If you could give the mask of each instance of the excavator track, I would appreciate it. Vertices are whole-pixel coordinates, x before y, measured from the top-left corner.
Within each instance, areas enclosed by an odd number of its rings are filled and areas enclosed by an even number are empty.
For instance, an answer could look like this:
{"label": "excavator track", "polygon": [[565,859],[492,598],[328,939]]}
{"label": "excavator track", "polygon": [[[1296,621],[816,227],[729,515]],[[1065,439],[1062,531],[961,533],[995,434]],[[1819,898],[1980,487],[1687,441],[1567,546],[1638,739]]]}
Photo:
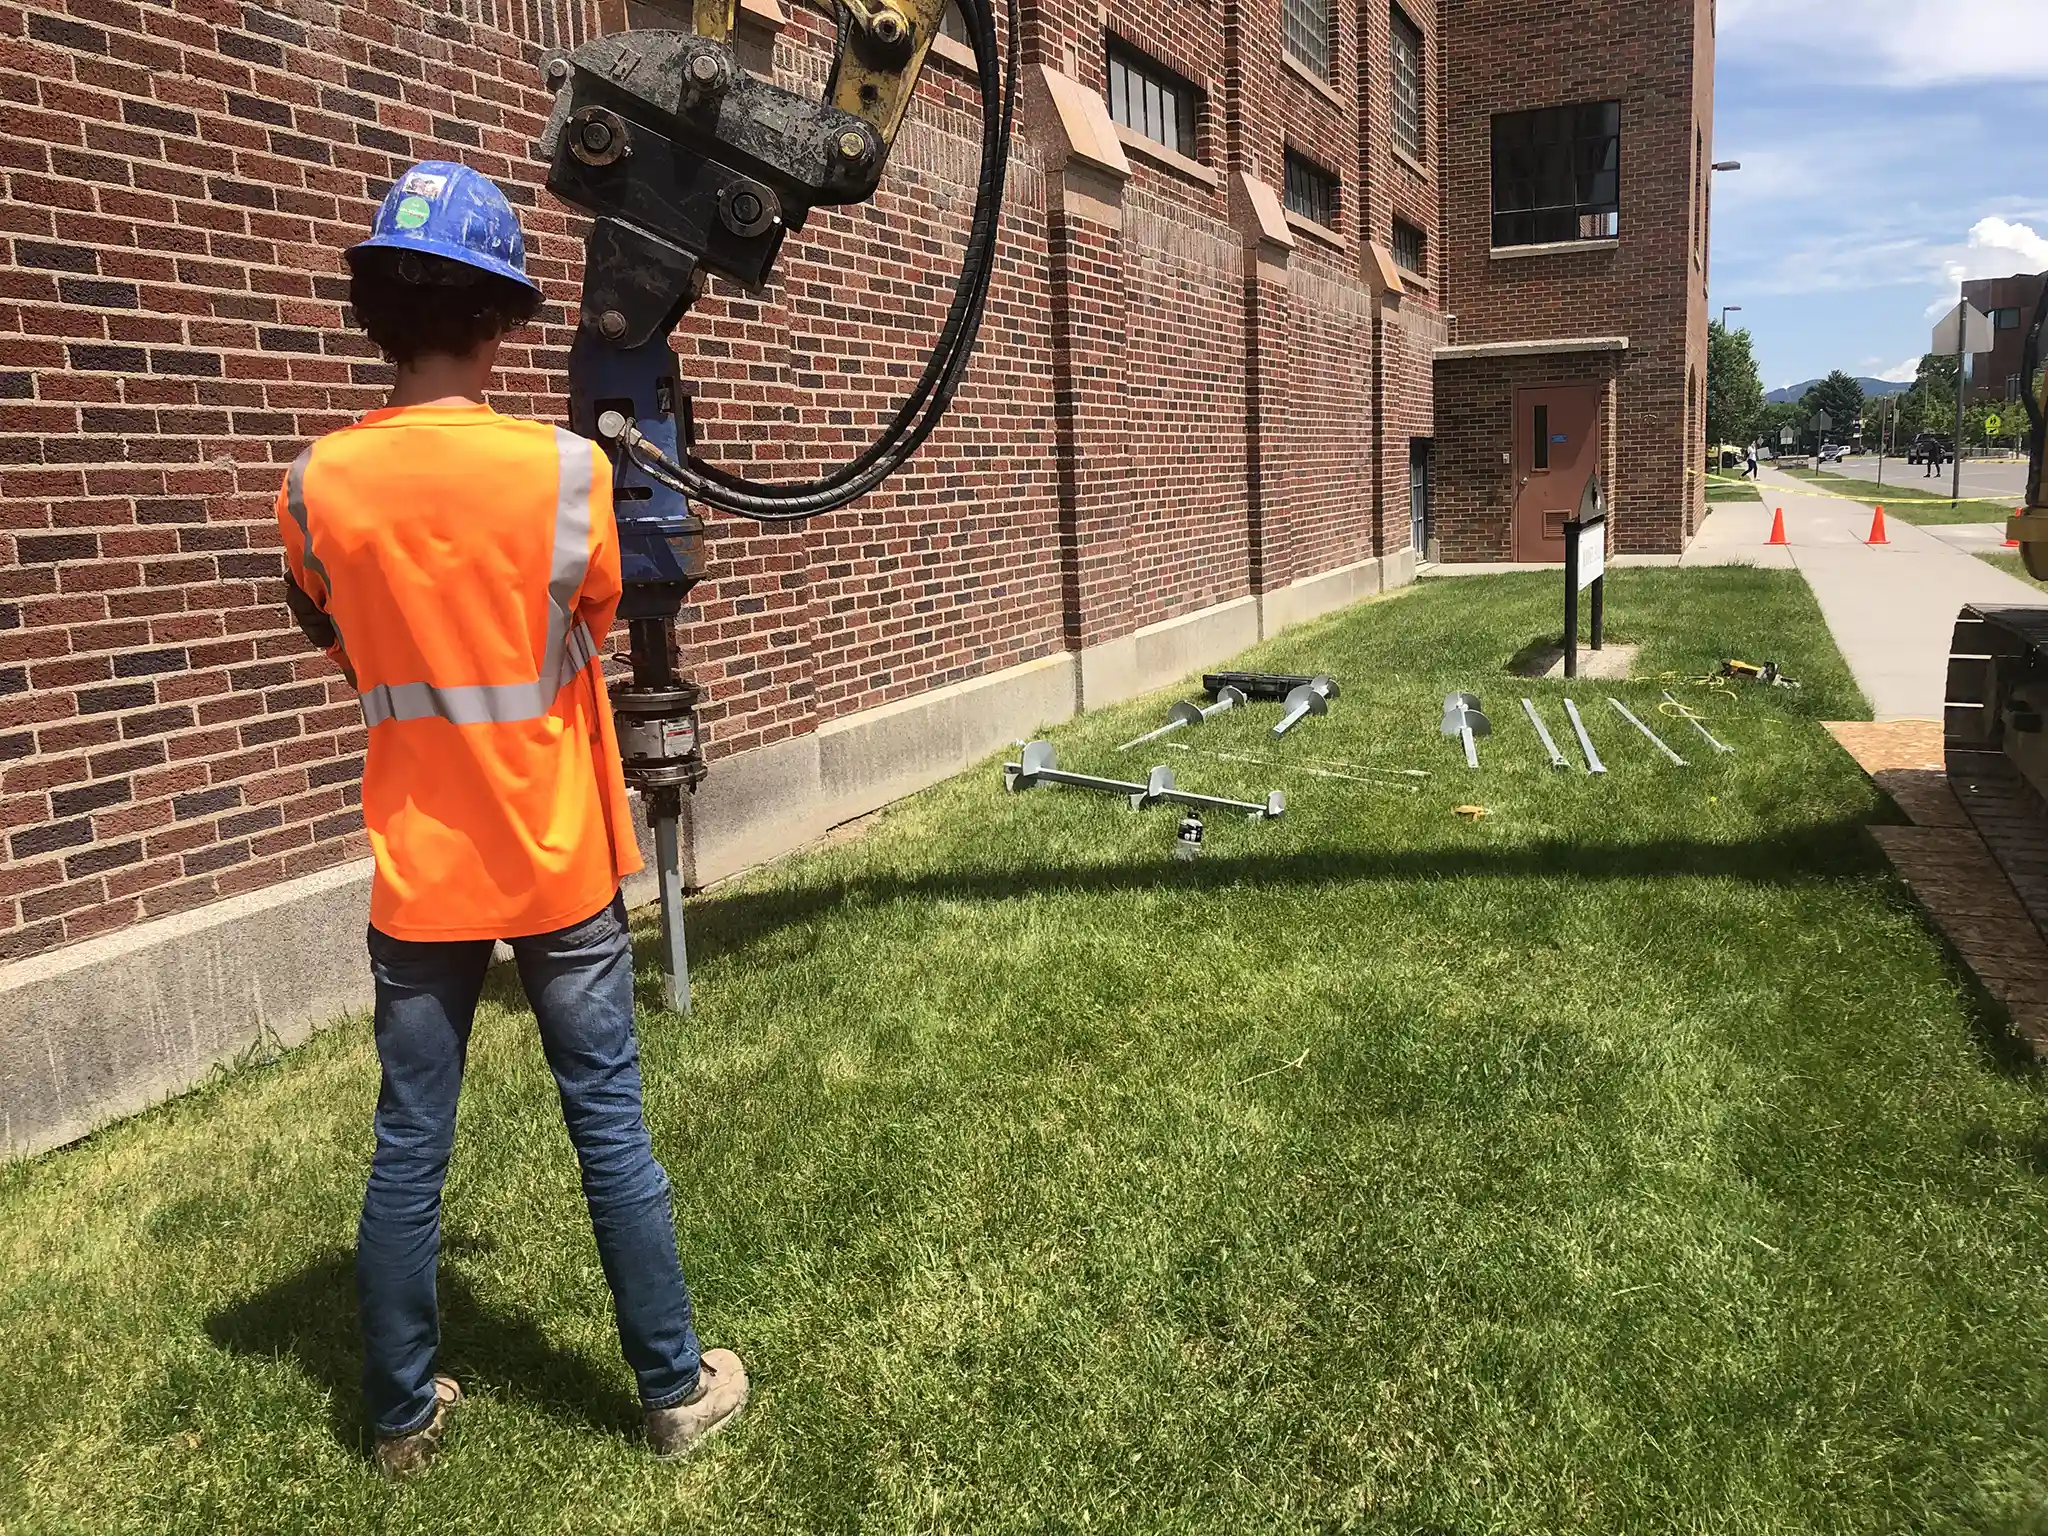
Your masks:
{"label": "excavator track", "polygon": [[1952,639],[1945,696],[1944,755],[1949,788],[2014,888],[2035,925],[2048,937],[2048,728],[2048,606],[1971,606],[1962,609]]}

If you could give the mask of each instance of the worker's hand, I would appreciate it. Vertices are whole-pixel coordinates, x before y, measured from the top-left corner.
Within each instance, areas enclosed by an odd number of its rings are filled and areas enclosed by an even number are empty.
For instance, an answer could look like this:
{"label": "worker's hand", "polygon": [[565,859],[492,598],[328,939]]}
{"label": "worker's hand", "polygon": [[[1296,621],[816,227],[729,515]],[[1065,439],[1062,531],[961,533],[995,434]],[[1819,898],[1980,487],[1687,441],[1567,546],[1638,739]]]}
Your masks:
{"label": "worker's hand", "polygon": [[338,631],[332,620],[296,582],[289,573],[284,578],[286,603],[299,630],[319,649],[327,650],[339,644]]}

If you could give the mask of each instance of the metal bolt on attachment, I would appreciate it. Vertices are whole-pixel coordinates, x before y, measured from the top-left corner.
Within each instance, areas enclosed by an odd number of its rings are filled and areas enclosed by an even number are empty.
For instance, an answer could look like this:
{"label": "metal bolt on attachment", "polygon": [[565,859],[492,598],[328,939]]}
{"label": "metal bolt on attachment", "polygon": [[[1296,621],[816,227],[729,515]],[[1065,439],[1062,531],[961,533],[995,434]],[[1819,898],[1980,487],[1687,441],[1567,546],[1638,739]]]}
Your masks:
{"label": "metal bolt on attachment", "polygon": [[558,56],[550,59],[546,64],[544,74],[547,81],[558,86],[569,78],[572,72],[572,66],[567,59]]}
{"label": "metal bolt on attachment", "polygon": [[873,33],[877,40],[885,44],[893,45],[901,42],[906,35],[906,28],[902,18],[890,11],[884,11],[875,17],[872,28]]}
{"label": "metal bolt on attachment", "polygon": [[617,339],[625,333],[627,326],[626,316],[616,310],[606,310],[598,318],[598,328],[600,333],[608,339]]}
{"label": "metal bolt on attachment", "polygon": [[866,157],[868,150],[866,137],[856,130],[849,129],[841,134],[838,140],[838,148],[842,157],[851,161],[858,161]]}
{"label": "metal bolt on attachment", "polygon": [[715,83],[722,73],[718,60],[707,52],[696,56],[690,63],[689,70],[692,79],[700,85],[710,85]]}

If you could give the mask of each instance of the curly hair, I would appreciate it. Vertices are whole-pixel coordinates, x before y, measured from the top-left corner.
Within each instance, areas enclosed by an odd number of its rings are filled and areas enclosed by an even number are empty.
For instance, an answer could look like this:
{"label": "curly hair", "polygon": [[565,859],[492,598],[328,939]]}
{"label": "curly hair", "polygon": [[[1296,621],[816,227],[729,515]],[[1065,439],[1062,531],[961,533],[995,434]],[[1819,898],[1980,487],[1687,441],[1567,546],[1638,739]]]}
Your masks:
{"label": "curly hair", "polygon": [[375,248],[350,254],[349,304],[356,322],[390,363],[405,366],[428,354],[467,356],[484,343],[533,321],[544,299],[534,290],[496,274],[430,254]]}

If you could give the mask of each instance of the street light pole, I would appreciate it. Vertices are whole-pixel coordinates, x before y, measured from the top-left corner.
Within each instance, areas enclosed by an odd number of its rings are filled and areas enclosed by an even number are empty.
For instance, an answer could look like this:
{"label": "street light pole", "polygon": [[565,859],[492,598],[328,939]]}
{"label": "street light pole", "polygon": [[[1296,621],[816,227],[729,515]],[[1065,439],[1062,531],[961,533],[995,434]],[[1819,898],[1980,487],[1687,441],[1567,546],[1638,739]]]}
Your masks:
{"label": "street light pole", "polygon": [[1727,329],[1726,317],[1729,312],[1741,312],[1743,306],[1737,305],[1723,305],[1720,311],[1720,327],[1725,333]]}

